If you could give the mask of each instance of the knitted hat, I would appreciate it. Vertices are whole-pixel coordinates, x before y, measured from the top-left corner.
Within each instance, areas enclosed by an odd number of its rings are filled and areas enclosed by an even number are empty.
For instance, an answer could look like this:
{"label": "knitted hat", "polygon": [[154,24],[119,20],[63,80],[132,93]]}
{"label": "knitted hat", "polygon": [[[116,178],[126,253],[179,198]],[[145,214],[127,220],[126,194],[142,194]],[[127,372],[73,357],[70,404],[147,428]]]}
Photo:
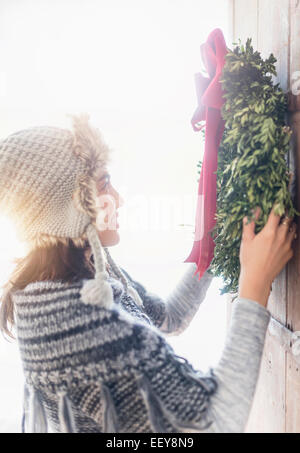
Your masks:
{"label": "knitted hat", "polygon": [[[97,211],[96,201],[97,193],[97,179],[110,160],[110,148],[103,142],[100,132],[89,124],[89,116],[85,115],[72,116],[73,124],[72,130],[53,127],[34,127],[19,131],[0,141],[0,210],[12,219],[16,228],[18,239],[36,245],[54,244],[59,240],[71,238],[76,246],[88,240],[94,257],[95,271],[94,279],[85,281],[81,291],[82,300],[87,303],[98,303],[108,308],[113,302],[113,291],[107,280],[108,274],[105,267],[101,244],[96,227]],[[136,299],[140,301],[136,291],[131,291]]]}

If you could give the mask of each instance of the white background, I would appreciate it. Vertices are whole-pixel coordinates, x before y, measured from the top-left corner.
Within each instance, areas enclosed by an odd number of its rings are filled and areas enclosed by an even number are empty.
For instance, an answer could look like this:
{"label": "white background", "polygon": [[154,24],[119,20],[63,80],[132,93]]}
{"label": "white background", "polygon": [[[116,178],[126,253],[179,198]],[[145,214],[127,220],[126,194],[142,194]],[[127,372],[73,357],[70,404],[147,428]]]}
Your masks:
{"label": "white background", "polygon": [[[84,0],[2,0],[0,4],[0,131],[2,137],[16,130],[33,125],[70,126],[65,113],[90,112],[92,120],[101,130],[106,141],[113,149],[112,182],[126,201],[119,214],[121,242],[110,250],[115,260],[150,290],[164,297],[173,289],[188,265],[183,262],[189,254],[193,243],[193,226],[182,228],[178,224],[194,224],[198,177],[196,163],[202,158],[203,146],[200,135],[191,130],[190,120],[196,107],[194,73],[203,70],[200,54],[200,46],[214,28],[221,27],[229,48],[227,0],[197,0]],[[226,320],[225,296],[219,296],[220,279],[214,279],[204,302],[188,329],[181,336],[168,339],[178,355],[184,356],[198,369],[206,370],[217,363],[224,345]],[[17,345],[0,339],[0,432],[16,432],[20,430],[23,376]],[[15,241],[13,229],[1,219],[0,252],[1,284],[5,282],[11,269],[11,259],[22,252],[22,246]]]}

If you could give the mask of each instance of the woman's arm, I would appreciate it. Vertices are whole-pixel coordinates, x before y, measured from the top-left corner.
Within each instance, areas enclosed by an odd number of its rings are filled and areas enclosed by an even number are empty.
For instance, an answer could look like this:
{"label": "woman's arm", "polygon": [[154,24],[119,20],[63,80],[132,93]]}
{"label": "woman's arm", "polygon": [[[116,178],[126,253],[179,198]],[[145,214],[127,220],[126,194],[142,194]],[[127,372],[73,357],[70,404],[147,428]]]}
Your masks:
{"label": "woman's arm", "polygon": [[157,294],[147,291],[145,287],[138,282],[132,279],[128,273],[122,268],[129,281],[138,292],[143,301],[145,311],[157,328],[166,335],[178,335],[186,329],[199,309],[200,304],[204,301],[207,291],[214,277],[206,271],[200,280],[197,275],[194,275],[197,268],[195,263],[188,265],[184,274],[174,289],[165,300],[161,299]]}
{"label": "woman's arm", "polygon": [[208,417],[212,419],[214,423],[204,432],[225,433],[236,433],[243,432],[247,422],[251,407],[259,374],[260,364],[264,346],[266,332],[270,317],[269,311],[257,302],[249,299],[239,298],[234,303],[230,329],[227,335],[225,346],[220,361],[213,371],[218,383],[218,388],[215,394],[211,398],[211,403],[208,409]]}
{"label": "woman's arm", "polygon": [[214,277],[206,271],[200,280],[198,279],[198,275],[194,275],[197,268],[196,264],[191,263],[182,278],[173,291],[166,299],[166,314],[163,322],[159,330],[168,335],[177,335],[183,332],[187,328],[197,312],[201,303],[204,301],[208,289]]}

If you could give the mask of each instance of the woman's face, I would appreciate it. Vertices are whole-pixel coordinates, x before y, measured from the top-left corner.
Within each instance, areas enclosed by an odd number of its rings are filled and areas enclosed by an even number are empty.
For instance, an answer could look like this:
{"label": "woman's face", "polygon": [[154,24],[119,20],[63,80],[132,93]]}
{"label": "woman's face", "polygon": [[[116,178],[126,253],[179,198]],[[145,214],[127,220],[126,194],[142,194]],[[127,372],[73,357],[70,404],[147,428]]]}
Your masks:
{"label": "woman's face", "polygon": [[117,210],[123,204],[123,200],[119,194],[112,185],[110,181],[110,176],[108,170],[103,170],[97,182],[97,200],[96,204],[98,208],[97,222],[96,222],[98,233],[102,246],[107,247],[115,245],[119,242],[120,239],[118,230],[119,226],[117,219],[118,214]]}

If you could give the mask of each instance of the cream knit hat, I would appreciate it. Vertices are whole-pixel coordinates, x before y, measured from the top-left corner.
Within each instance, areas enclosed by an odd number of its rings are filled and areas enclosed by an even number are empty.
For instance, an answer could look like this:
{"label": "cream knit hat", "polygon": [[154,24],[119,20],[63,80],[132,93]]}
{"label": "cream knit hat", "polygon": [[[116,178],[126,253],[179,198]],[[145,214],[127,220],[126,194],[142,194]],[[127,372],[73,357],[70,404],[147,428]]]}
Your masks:
{"label": "cream knit hat", "polygon": [[95,278],[86,281],[81,290],[82,300],[87,303],[99,303],[108,308],[113,302],[112,288],[107,281],[108,274],[105,268],[103,252],[96,227],[97,210],[96,203],[96,186],[97,178],[110,159],[110,150],[102,140],[100,132],[89,124],[89,116],[85,115],[72,116],[73,124],[72,130],[50,127],[34,127],[14,133],[0,141],[0,210],[8,215],[13,220],[20,240],[35,244],[55,243],[55,238],[72,238],[75,244],[88,238],[94,258],[95,270]]}

